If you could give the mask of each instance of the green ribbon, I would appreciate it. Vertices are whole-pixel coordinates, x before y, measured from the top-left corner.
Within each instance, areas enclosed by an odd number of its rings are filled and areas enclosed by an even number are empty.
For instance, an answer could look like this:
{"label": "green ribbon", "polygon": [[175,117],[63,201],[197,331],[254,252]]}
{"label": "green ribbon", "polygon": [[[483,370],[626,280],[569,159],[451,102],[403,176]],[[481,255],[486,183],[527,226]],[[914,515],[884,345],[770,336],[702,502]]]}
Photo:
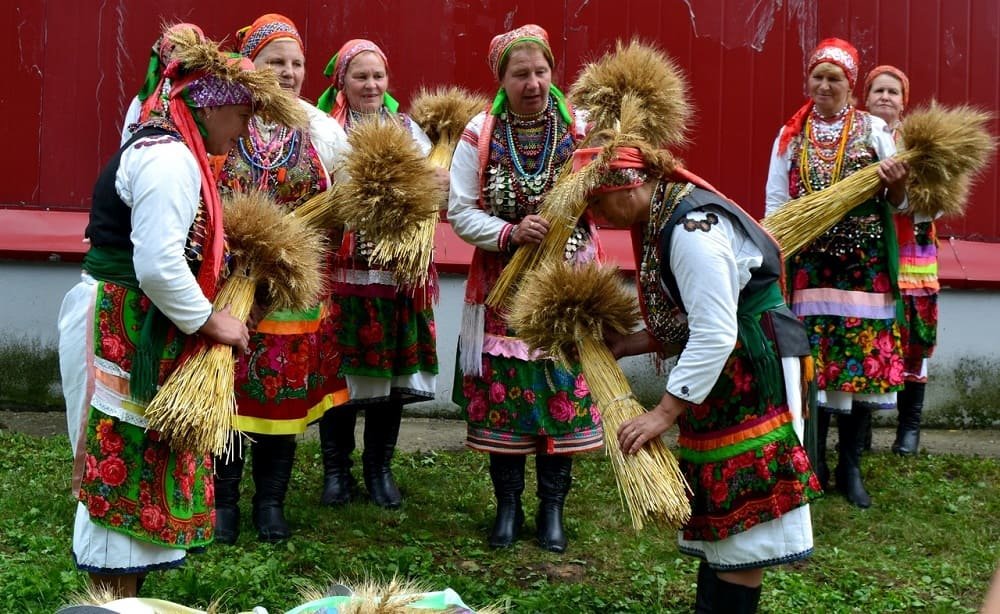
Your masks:
{"label": "green ribbon", "polygon": [[[130,374],[130,390],[132,399],[146,405],[156,393],[159,375],[159,365],[166,342],[167,334],[170,328],[170,322],[152,302],[142,323]],[[135,273],[132,250],[120,248],[92,246],[84,257],[83,269],[96,280],[110,283],[141,292]]]}
{"label": "green ribbon", "polygon": [[159,56],[155,48],[151,54],[144,82],[137,96],[142,103],[150,96],[155,94],[156,88],[160,80],[162,72]]}
{"label": "green ribbon", "polygon": [[[323,93],[317,101],[316,107],[325,113],[329,114],[334,105],[338,91],[332,84]],[[383,104],[387,111],[394,114],[398,112],[399,106],[399,102],[395,99],[386,91],[383,95]]]}
{"label": "green ribbon", "polygon": [[[558,111],[565,123],[571,126],[573,125],[573,118],[569,109],[565,94],[554,84],[550,84],[549,93],[556,105]],[[507,94],[504,88],[500,87],[493,101],[490,113],[495,116],[499,116],[506,110],[508,99]]]}
{"label": "green ribbon", "polygon": [[768,401],[777,402],[781,397],[782,379],[780,367],[774,346],[765,335],[760,323],[761,313],[782,307],[785,303],[778,284],[773,282],[765,288],[744,297],[740,301],[737,309],[738,331],[738,338],[754,367],[762,396]]}

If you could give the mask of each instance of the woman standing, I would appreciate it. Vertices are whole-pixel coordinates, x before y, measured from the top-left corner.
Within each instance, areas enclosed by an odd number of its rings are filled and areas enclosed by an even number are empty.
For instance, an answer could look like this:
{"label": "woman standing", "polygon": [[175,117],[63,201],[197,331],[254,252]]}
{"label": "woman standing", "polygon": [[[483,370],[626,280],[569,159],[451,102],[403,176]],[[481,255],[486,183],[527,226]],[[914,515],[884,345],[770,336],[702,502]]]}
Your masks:
{"label": "woman standing", "polygon": [[[340,325],[328,298],[308,311],[275,311],[257,323],[251,334],[250,352],[239,356],[235,383],[238,406],[235,428],[252,436],[252,472],[255,488],[252,519],[262,541],[286,540],[291,533],[283,511],[296,448],[296,437],[330,408],[347,401],[346,387],[337,374],[339,355],[331,330]],[[250,120],[247,132],[223,160],[218,180],[223,195],[260,189],[290,211],[330,186],[332,172],[347,144],[342,128],[310,104],[298,98],[298,102],[309,118],[309,128],[300,130],[267,122],[257,115]],[[294,23],[280,14],[265,14],[236,34],[241,54],[259,68],[269,68],[277,74],[280,86],[297,98],[300,94],[305,71],[304,46]],[[216,458],[216,541],[234,544],[239,534],[239,488],[244,466],[244,456],[237,451],[228,458]]]}
{"label": "woman standing", "polygon": [[[807,558],[813,547],[809,502],[820,495],[820,486],[800,442],[802,429],[801,358],[810,352],[804,328],[784,303],[779,283],[783,265],[778,245],[741,209],[692,174],[676,172],[676,162],[668,153],[642,145],[614,147],[608,168],[599,169],[598,186],[589,198],[589,210],[614,227],[631,228],[638,274],[637,285],[646,329],[627,336],[608,336],[610,348],[617,358],[673,348],[680,356],[668,375],[665,394],[652,410],[621,425],[617,435],[623,453],[632,454],[675,424],[679,426],[680,466],[690,487],[692,515],[677,537],[681,551],[700,559],[696,612],[755,613],[766,567]],[[574,156],[574,170],[587,166],[604,148],[579,149]]]}
{"label": "woman standing", "polygon": [[[536,529],[540,547],[556,552],[565,552],[567,541],[563,526],[563,506],[571,484],[572,454],[598,449],[604,444],[599,414],[579,367],[570,371],[532,354],[507,326],[502,313],[485,305],[485,298],[520,245],[541,243],[549,223],[538,215],[539,206],[584,131],[585,121],[572,113],[562,93],[551,82],[554,62],[546,31],[535,25],[526,25],[495,37],[489,47],[489,65],[500,87],[491,109],[476,116],[468,125],[452,159],[448,218],[458,236],[476,247],[470,269],[459,343],[459,369],[454,386],[454,400],[463,408],[468,422],[467,447],[490,454],[490,473],[497,501],[497,512],[488,543],[494,547],[507,547],[515,540],[525,517],[521,505],[526,455],[536,454],[539,504]],[[599,248],[588,227],[579,226],[566,245],[566,258],[583,261],[595,259]]]}
{"label": "woman standing", "polygon": [[143,410],[160,385],[198,344],[198,337],[244,351],[249,343],[247,327],[224,310],[215,312],[212,305],[224,267],[225,250],[220,199],[207,154],[226,154],[245,131],[253,109],[296,122],[294,105],[271,78],[253,73],[253,65],[218,54],[217,46],[180,33],[170,37],[182,59],[172,62],[165,72],[160,110],[142,124],[104,169],[96,183],[87,234],[92,245],[85,259],[83,280],[66,295],[59,318],[61,368],[67,405],[67,418],[76,456],[73,484],[79,495],[72,550],[76,566],[90,573],[94,583],[134,597],[147,572],[182,565],[187,550],[206,546],[213,540],[214,510],[212,458],[174,449],[156,431],[148,431]]}
{"label": "woman standing", "polygon": [[903,386],[903,365],[896,306],[898,297],[894,211],[905,204],[906,165],[891,158],[897,149],[883,121],[853,107],[851,93],[859,74],[857,49],[839,38],[823,39],[810,56],[805,85],[811,99],[782,127],[773,146],[766,189],[766,210],[769,215],[788,200],[826,188],[871,163],[879,161],[879,175],[886,189],[852,211],[841,221],[788,261],[789,306],[805,323],[816,364],[819,393],[819,479],[825,487],[829,480],[825,450],[831,412],[838,414],[839,462],[835,472],[837,488],[854,504],[865,509],[872,503],[861,478],[860,453],[871,410],[895,408],[897,391]]}
{"label": "woman standing", "polygon": [[[436,293],[436,275],[431,272],[426,288],[398,288],[393,270],[376,266],[369,261],[374,244],[359,232],[346,232],[340,251],[333,293],[342,319],[338,340],[344,354],[340,372],[347,380],[351,403],[326,414],[319,424],[325,472],[322,502],[328,506],[349,503],[356,484],[351,472],[357,411],[364,409],[363,478],[372,502],[384,508],[398,508],[403,500],[390,469],[399,433],[403,404],[434,398],[438,368],[432,300]],[[424,156],[431,150],[431,143],[415,122],[398,110],[398,104],[388,93],[388,60],[380,48],[370,40],[358,39],[346,42],[328,64],[325,74],[335,82],[320,99],[317,105],[349,133],[353,125],[367,120],[396,121],[408,130]],[[446,172],[440,171],[441,181],[446,181]]]}
{"label": "woman standing", "polygon": [[[904,355],[904,388],[898,395],[898,425],[892,451],[901,455],[914,455],[918,452],[921,420],[927,376],[927,360],[932,354],[936,344],[938,312],[938,295],[940,288],[937,273],[937,254],[938,242],[934,219],[924,214],[896,216],[897,235],[899,246],[899,284],[905,312],[905,319],[902,326]],[[895,140],[898,134],[902,114],[908,104],[909,96],[909,81],[905,73],[893,66],[881,65],[871,70],[865,80],[866,106],[869,112],[885,121]]]}

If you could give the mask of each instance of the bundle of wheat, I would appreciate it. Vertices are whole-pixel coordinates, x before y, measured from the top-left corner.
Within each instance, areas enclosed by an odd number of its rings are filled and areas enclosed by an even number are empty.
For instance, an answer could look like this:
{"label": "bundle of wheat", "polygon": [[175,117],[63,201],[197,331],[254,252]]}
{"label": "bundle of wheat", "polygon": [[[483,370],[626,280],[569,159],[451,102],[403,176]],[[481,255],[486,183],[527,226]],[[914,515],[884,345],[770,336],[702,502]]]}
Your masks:
{"label": "bundle of wheat", "polygon": [[676,461],[661,439],[650,440],[636,455],[626,455],[621,451],[617,437],[618,428],[629,419],[642,414],[645,410],[633,396],[624,374],[604,342],[605,331],[610,330],[622,335],[630,333],[638,323],[639,315],[636,301],[613,268],[590,264],[578,266],[559,261],[542,263],[528,275],[512,306],[508,320],[520,338],[530,346],[564,362],[578,355],[588,385],[601,414],[605,438],[605,447],[634,528],[639,531],[648,520],[678,529],[690,518],[690,507],[687,496],[689,489]]}
{"label": "bundle of wheat", "polygon": [[[325,257],[324,239],[317,231],[294,216],[287,215],[269,196],[260,192],[237,193],[224,201],[224,221],[231,258],[230,262],[231,274],[225,281],[214,302],[217,311],[228,307],[234,317],[245,321],[249,315],[259,286],[265,291],[268,309],[302,309],[315,305],[323,291],[322,264]],[[197,454],[210,453],[221,455],[226,452],[236,408],[234,392],[234,374],[235,360],[230,345],[204,345],[172,373],[150,402],[145,412],[150,429],[157,431],[176,449],[189,450]]]}
{"label": "bundle of wheat", "polygon": [[433,144],[428,160],[433,164],[444,169],[450,168],[452,156],[465,127],[474,116],[487,107],[488,101],[485,97],[470,92],[462,87],[440,87],[434,90],[421,89],[412,101],[409,113],[411,117],[425,132]]}
{"label": "bundle of wheat", "polygon": [[[903,123],[901,134],[903,146],[897,157],[910,165],[910,174],[907,189],[911,210],[934,217],[938,214],[957,215],[963,211],[970,184],[989,162],[995,149],[995,139],[987,129],[993,114],[966,106],[951,108],[932,103],[929,107],[912,112]],[[778,241],[786,257],[797,252],[831,228],[854,208],[873,197],[882,187],[875,163],[824,189],[790,201],[763,220],[762,224]]]}
{"label": "bundle of wheat", "polygon": [[427,280],[433,249],[433,241],[439,207],[445,196],[427,159],[420,153],[408,131],[398,121],[364,121],[352,128],[349,140],[352,149],[346,160],[345,169],[351,179],[341,187],[339,209],[342,219],[348,220],[350,228],[359,232],[375,245],[370,259],[375,264],[393,268],[399,285],[409,287],[423,287]]}

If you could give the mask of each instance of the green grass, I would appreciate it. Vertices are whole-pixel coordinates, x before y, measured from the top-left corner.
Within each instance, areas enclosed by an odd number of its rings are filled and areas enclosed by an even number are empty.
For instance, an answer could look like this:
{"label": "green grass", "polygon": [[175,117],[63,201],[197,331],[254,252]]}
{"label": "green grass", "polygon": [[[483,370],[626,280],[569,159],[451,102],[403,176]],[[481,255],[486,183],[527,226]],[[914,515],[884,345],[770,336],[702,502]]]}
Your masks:
{"label": "green grass", "polygon": [[[300,586],[322,586],[334,578],[352,582],[369,574],[384,577],[397,573],[439,589],[449,585],[473,607],[499,603],[517,612],[690,612],[693,603],[696,562],[677,553],[673,532],[652,528],[634,535],[620,507],[608,464],[599,454],[579,459],[566,512],[570,549],[562,556],[539,550],[530,538],[535,499],[531,485],[525,497],[529,534],[509,550],[493,551],[484,544],[493,509],[485,456],[469,452],[404,454],[397,456],[396,475],[407,497],[403,509],[394,513],[360,502],[338,509],[321,508],[317,502],[321,477],[318,444],[308,441],[300,445],[287,510],[295,538],[278,545],[258,544],[247,519],[250,494],[245,492],[243,533],[237,546],[213,546],[178,570],[150,574],[143,594],[203,609],[220,597],[224,611],[240,611],[262,604],[275,614],[297,606]],[[1000,555],[1000,464],[991,459],[925,455],[913,461],[877,453],[865,459],[867,482],[875,504],[870,510],[856,510],[835,494],[812,506],[817,549],[810,560],[766,573],[761,612],[975,612]],[[70,456],[66,437],[39,438],[0,434],[0,612],[52,612],[83,587],[86,579],[72,564],[70,549],[74,503],[69,496]],[[535,479],[529,462],[529,485]]]}

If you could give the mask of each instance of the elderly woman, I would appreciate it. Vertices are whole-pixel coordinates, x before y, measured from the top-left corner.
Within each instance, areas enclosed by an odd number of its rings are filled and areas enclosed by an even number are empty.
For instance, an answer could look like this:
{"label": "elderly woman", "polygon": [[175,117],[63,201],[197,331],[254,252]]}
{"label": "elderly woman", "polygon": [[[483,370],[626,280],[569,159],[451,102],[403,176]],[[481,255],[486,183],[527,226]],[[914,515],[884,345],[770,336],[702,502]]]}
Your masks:
{"label": "elderly woman", "polygon": [[217,45],[180,39],[199,61],[197,69],[175,61],[165,71],[159,111],[137,127],[137,131],[104,168],[97,181],[87,231],[92,246],[85,259],[83,280],[66,295],[59,318],[60,360],[70,432],[76,455],[74,486],[79,495],[73,541],[73,560],[99,585],[133,597],[148,571],[182,565],[188,549],[204,547],[213,540],[213,486],[211,457],[173,448],[156,433],[148,430],[143,410],[157,389],[196,344],[196,336],[245,351],[249,343],[247,327],[224,310],[214,313],[212,303],[224,268],[225,250],[220,199],[207,154],[226,154],[245,133],[253,108],[268,112],[270,104],[285,99],[275,81],[250,77],[253,65],[218,54]]}
{"label": "elderly woman", "polygon": [[[914,455],[918,452],[921,420],[927,376],[927,360],[932,354],[936,344],[937,332],[939,283],[937,273],[937,234],[933,218],[923,214],[900,215],[895,218],[899,248],[899,285],[906,317],[902,327],[904,355],[904,388],[898,395],[898,425],[892,451],[901,455]],[[871,114],[885,121],[894,138],[897,139],[902,114],[909,102],[909,81],[905,73],[893,66],[883,64],[871,70],[865,80],[865,105]]]}
{"label": "elderly woman", "polygon": [[872,409],[893,409],[904,380],[899,324],[896,320],[897,288],[894,210],[904,204],[907,166],[892,158],[896,148],[884,121],[854,108],[851,93],[858,77],[858,53],[848,42],[838,39],[824,39],[809,57],[806,86],[810,99],[782,128],[773,146],[766,188],[766,210],[769,215],[788,200],[826,188],[873,162],[879,162],[879,175],[885,187],[876,197],[852,210],[845,218],[789,260],[789,307],[805,322],[816,364],[819,393],[819,463],[817,470],[824,487],[829,481],[825,447],[831,412],[838,414],[839,461],[835,474],[837,488],[854,504],[865,509],[872,503],[861,478],[860,452]]}
{"label": "elderly woman", "polygon": [[[338,340],[343,353],[340,372],[347,380],[351,403],[326,414],[319,424],[325,472],[323,504],[340,505],[351,501],[356,484],[351,472],[357,411],[364,409],[363,477],[371,502],[385,508],[399,508],[403,499],[391,470],[404,404],[435,398],[438,367],[432,299],[436,292],[433,270],[426,288],[398,288],[393,270],[376,266],[369,261],[374,244],[358,232],[346,232],[340,251],[333,294],[342,319]],[[416,123],[398,110],[398,103],[388,94],[388,61],[382,50],[370,40],[358,39],[346,42],[329,63],[325,72],[334,82],[317,104],[348,132],[360,121],[374,119],[399,122],[411,135],[424,156],[429,152],[432,144]],[[447,174],[441,170],[439,177],[445,181]]]}
{"label": "elderly woman", "polygon": [[[548,360],[537,357],[508,328],[501,312],[483,304],[491,288],[520,245],[541,243],[549,223],[538,215],[539,207],[584,131],[585,120],[571,111],[562,93],[552,83],[553,56],[546,31],[535,25],[526,25],[493,38],[489,48],[489,68],[501,85],[491,109],[471,119],[453,156],[448,218],[458,236],[475,247],[466,290],[454,400],[463,408],[468,424],[467,447],[490,454],[490,473],[497,502],[496,516],[488,542],[493,547],[508,547],[516,538],[524,520],[521,499],[527,455],[536,454],[539,504],[536,529],[540,547],[562,553],[568,544],[563,525],[563,506],[571,484],[572,454],[601,448],[603,438],[599,415],[579,368],[569,371]],[[588,227],[580,225],[565,246],[567,258],[581,261],[595,259],[598,246]]]}
{"label": "elderly woman", "polygon": [[[755,613],[765,567],[809,557],[813,547],[809,501],[820,495],[820,487],[799,440],[802,432],[801,357],[810,354],[804,328],[783,302],[779,283],[783,264],[778,246],[745,212],[691,173],[678,173],[672,156],[643,144],[615,148],[608,168],[599,169],[599,186],[589,197],[589,211],[612,226],[632,229],[636,255],[637,285],[647,329],[627,336],[609,335],[609,346],[616,357],[655,352],[680,355],[667,378],[665,393],[652,411],[623,423],[617,434],[623,452],[630,455],[677,423],[679,428],[680,466],[691,488],[692,516],[677,537],[682,552],[700,558],[696,612]],[[603,148],[580,148],[574,156],[574,169],[585,167]]]}
{"label": "elderly woman", "polygon": [[[252,471],[255,488],[252,519],[261,541],[275,541],[288,538],[291,533],[284,515],[284,504],[296,451],[296,436],[333,406],[347,401],[346,385],[337,374],[339,355],[331,332],[339,324],[328,298],[309,310],[275,312],[258,322],[252,331],[249,352],[240,356],[236,367],[237,429],[251,435]],[[290,211],[329,186],[332,172],[347,144],[342,128],[313,106],[299,99],[311,122],[307,129],[299,130],[268,123],[256,115],[249,123],[246,136],[241,138],[222,163],[218,179],[222,195],[258,190],[267,193]],[[265,14],[236,34],[241,55],[260,67],[274,70],[282,88],[299,97],[305,70],[303,42],[293,22],[280,14]],[[244,455],[237,453],[228,458],[216,458],[216,541],[235,544],[239,533],[239,488],[244,466]]]}

